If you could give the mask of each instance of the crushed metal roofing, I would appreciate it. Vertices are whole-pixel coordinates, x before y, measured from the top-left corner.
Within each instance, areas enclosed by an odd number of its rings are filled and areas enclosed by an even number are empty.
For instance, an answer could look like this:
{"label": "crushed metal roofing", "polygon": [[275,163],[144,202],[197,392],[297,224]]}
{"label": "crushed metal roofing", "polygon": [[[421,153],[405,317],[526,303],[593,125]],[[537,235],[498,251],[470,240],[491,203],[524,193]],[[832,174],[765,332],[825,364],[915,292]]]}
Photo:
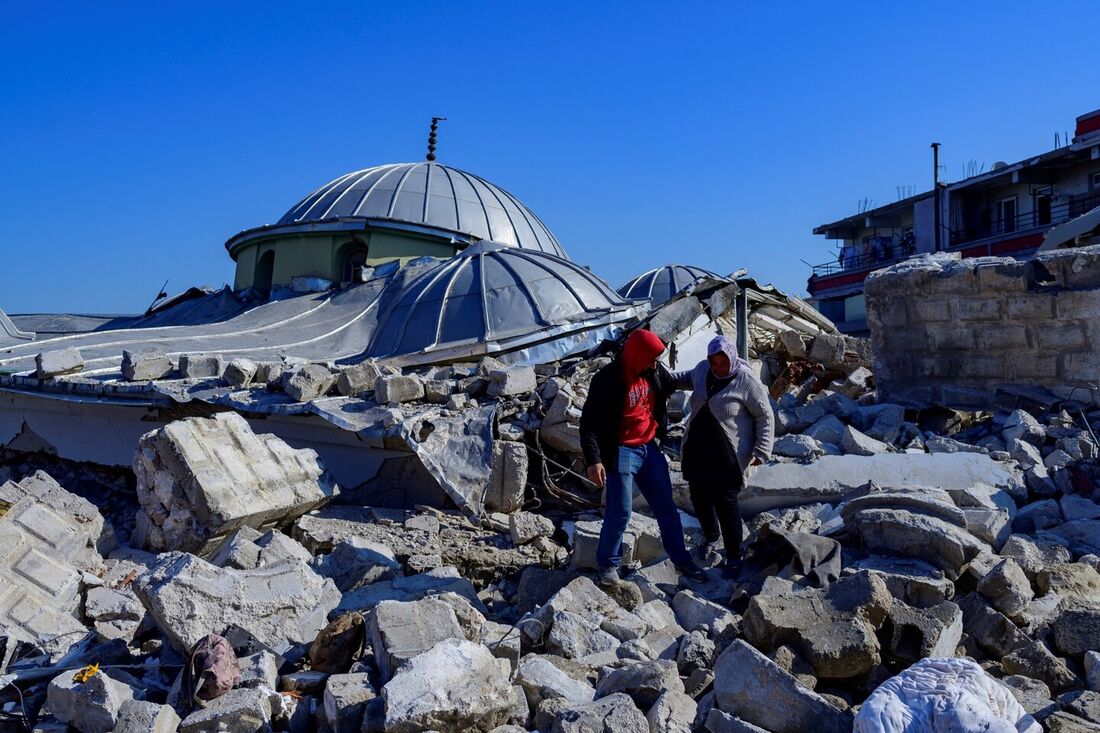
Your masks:
{"label": "crushed metal roofing", "polygon": [[699,280],[705,278],[724,280],[722,276],[705,269],[688,265],[670,264],[644,272],[618,289],[619,294],[627,298],[649,300],[652,306],[656,307],[668,301]]}
{"label": "crushed metal roofing", "polygon": [[316,189],[288,211],[272,229],[344,219],[369,219],[396,222],[466,235],[476,240],[492,240],[507,245],[546,252],[565,258],[566,254],[546,225],[524,204],[509,192],[476,175],[451,167],[432,162],[383,165],[348,173]]}
{"label": "crushed metal roofing", "polygon": [[[420,273],[395,294],[379,316],[379,324],[368,351],[376,357],[398,357],[395,362],[405,364],[427,363],[489,351],[514,352],[552,339],[558,356],[576,350],[582,343],[592,347],[607,335],[607,329],[638,314],[638,306],[620,297],[603,281],[582,267],[552,254],[510,247],[494,242],[482,242]],[[537,358],[530,352],[523,353],[523,360],[546,360],[544,349]]]}

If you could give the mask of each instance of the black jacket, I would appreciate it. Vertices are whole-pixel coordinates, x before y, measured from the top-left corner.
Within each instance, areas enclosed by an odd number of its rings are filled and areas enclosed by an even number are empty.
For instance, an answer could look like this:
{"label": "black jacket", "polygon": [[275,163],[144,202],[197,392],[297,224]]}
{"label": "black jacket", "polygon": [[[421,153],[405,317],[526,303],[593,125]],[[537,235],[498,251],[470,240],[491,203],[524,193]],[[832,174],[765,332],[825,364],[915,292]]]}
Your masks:
{"label": "black jacket", "polygon": [[[602,462],[608,472],[615,470],[617,465],[620,429],[627,391],[620,357],[616,357],[593,377],[580,421],[580,439],[586,467]],[[654,408],[653,414],[657,424],[657,438],[664,439],[667,428],[667,401],[676,389],[669,371],[659,362],[655,371],[647,375],[652,391]]]}

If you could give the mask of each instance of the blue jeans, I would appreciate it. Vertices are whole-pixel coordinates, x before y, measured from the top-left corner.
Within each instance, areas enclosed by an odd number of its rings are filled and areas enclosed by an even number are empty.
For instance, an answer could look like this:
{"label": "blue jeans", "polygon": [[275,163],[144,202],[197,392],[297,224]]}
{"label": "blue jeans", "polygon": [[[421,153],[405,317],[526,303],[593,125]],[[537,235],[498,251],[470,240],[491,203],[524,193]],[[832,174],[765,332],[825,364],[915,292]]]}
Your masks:
{"label": "blue jeans", "polygon": [[632,512],[632,501],[635,484],[646,499],[658,522],[664,549],[675,564],[690,563],[690,556],[685,546],[683,530],[678,510],[672,499],[672,488],[667,461],[655,441],[635,447],[619,445],[618,450],[618,464],[615,471],[608,473],[606,480],[606,507],[597,550],[597,561],[600,567],[618,567],[621,563],[622,539]]}

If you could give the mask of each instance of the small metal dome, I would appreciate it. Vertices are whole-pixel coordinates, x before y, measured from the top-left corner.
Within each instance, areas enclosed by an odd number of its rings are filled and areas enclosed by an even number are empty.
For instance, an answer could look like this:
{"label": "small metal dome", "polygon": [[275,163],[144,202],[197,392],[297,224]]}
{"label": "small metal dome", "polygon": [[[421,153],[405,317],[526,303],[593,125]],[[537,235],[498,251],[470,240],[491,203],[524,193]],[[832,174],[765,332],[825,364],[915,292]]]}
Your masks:
{"label": "small metal dome", "polygon": [[618,289],[618,293],[624,297],[634,299],[648,299],[653,307],[658,306],[668,301],[698,280],[704,278],[727,279],[716,273],[694,266],[670,264],[643,273]]}
{"label": "small metal dome", "polygon": [[482,241],[411,278],[385,305],[367,353],[373,356],[390,358],[401,364],[435,363],[485,354],[503,354],[554,341],[556,345],[520,355],[510,360],[535,363],[553,351],[556,358],[592,346],[610,335],[607,328],[637,315],[639,307],[619,297],[607,284],[582,267],[555,255]]}
{"label": "small metal dome", "polygon": [[284,215],[275,226],[282,226],[350,218],[379,219],[400,222],[467,235],[478,240],[490,240],[521,248],[546,252],[565,258],[566,254],[552,233],[530,209],[507,191],[473,174],[432,162],[384,165],[348,173],[315,190]]}

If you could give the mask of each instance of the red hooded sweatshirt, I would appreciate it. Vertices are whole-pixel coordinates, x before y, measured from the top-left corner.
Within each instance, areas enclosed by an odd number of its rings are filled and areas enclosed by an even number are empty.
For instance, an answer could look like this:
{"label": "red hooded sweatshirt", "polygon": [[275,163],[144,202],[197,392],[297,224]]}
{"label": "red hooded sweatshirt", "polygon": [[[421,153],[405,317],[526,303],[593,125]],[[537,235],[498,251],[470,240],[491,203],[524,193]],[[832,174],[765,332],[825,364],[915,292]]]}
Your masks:
{"label": "red hooded sweatshirt", "polygon": [[642,374],[665,349],[665,345],[657,335],[648,330],[638,329],[630,334],[625,343],[621,358],[624,372],[623,376],[626,389],[620,432],[620,444],[628,446],[638,446],[646,444],[654,439],[658,427],[653,415],[654,407],[654,397],[651,393],[651,383]]}

